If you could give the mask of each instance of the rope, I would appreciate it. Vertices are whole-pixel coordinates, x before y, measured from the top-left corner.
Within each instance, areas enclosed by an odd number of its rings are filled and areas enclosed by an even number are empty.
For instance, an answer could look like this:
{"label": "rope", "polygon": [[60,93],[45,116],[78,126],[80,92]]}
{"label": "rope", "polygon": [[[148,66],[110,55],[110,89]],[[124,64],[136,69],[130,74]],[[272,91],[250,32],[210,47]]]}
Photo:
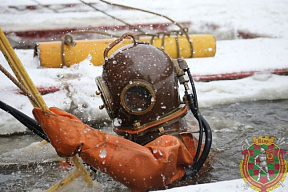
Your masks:
{"label": "rope", "polygon": [[[180,28],[182,33],[184,33],[190,45],[191,52],[190,56],[192,59],[193,55],[193,46],[192,41],[188,34],[188,30],[182,27],[182,26],[172,19],[164,15],[154,12],[138,8],[127,6],[119,4],[117,4],[105,1],[106,0],[98,0],[109,5],[116,6],[123,8],[139,11],[144,12],[158,16],[162,17],[168,20],[172,23],[179,27]],[[79,1],[83,2],[82,0]]]}
{"label": "rope", "polygon": [[162,37],[162,45],[161,47],[163,51],[165,48],[165,36],[169,36],[169,38],[172,34],[176,34],[175,40],[176,44],[177,56],[177,58],[180,58],[180,51],[179,38],[179,34],[182,35],[181,31],[175,30],[171,30],[173,31],[164,32],[160,32],[153,34],[146,34],[144,33],[136,35],[136,36],[138,40],[140,36],[151,36],[150,44],[154,45],[154,41],[155,37],[160,38],[160,35],[164,35]]}
{"label": "rope", "polygon": [[180,31],[171,31],[171,33],[175,33],[176,35],[175,39],[177,52],[177,58],[180,58],[180,53],[179,38],[179,32],[181,35]]}
{"label": "rope", "polygon": [[74,40],[72,35],[71,34],[67,34],[60,39],[62,39],[61,44],[61,53],[62,63],[61,67],[66,66],[65,57],[64,46],[65,44],[71,46],[75,46],[76,44],[76,42]]}
{"label": "rope", "polygon": [[[123,5],[119,4],[115,4],[104,0],[98,0],[104,3],[109,5],[121,7],[121,8],[134,10],[143,12],[151,14],[162,17],[168,20],[180,28],[179,32],[175,30],[166,32],[159,32],[155,34],[149,34],[145,32],[139,28],[130,24],[103,11],[97,8],[91,4],[86,2],[82,0],[78,0],[82,3],[94,9],[95,10],[100,12],[131,27],[141,33],[135,36],[138,38],[141,36],[152,36],[150,42],[153,46],[155,36],[156,37],[159,38],[161,34],[162,36],[162,44],[161,49],[164,50],[165,48],[165,36],[169,36],[173,33],[176,34],[175,41],[176,41],[177,57],[178,58],[180,58],[180,50],[178,36],[184,34],[190,46],[190,56],[192,59],[193,55],[193,46],[191,38],[189,36],[188,32],[188,28],[183,28],[182,26],[172,19],[164,15],[154,12],[138,8]],[[65,44],[69,46],[75,46],[76,44],[71,34],[90,33],[94,33],[103,35],[116,38],[119,38],[120,36],[109,33],[99,31],[91,30],[87,31],[84,30],[80,31],[73,31],[69,33],[62,37],[61,49],[62,67],[66,66],[65,57],[64,46]]]}
{"label": "rope", "polygon": [[85,33],[93,33],[107,36],[115,38],[119,38],[122,36],[111,34],[106,32],[91,30],[89,30],[85,31],[87,30],[83,30],[81,31],[73,31],[69,33],[71,34],[75,34],[80,33],[78,34]]}
{"label": "rope", "polygon": [[[82,0],[79,0],[79,1],[88,6],[94,9],[95,10],[100,12],[112,18],[113,19],[117,20],[135,29],[136,30],[140,31],[141,32],[145,32],[143,31],[139,28],[128,23],[120,19],[109,14],[104,11],[103,11],[88,3]],[[105,1],[104,3],[106,3]]]}
{"label": "rope", "polygon": [[66,66],[65,58],[65,54],[64,45],[72,46],[76,46],[76,42],[75,42],[73,37],[72,34],[90,33],[93,33],[107,36],[115,38],[120,38],[120,36],[111,34],[104,32],[92,30],[87,31],[83,30],[85,31],[73,31],[65,35],[61,38],[61,55],[62,63],[61,67]]}
{"label": "rope", "polygon": [[52,8],[46,5],[44,5],[39,2],[35,0],[31,0],[33,1],[42,7],[53,11],[53,12],[58,13],[58,10]]}

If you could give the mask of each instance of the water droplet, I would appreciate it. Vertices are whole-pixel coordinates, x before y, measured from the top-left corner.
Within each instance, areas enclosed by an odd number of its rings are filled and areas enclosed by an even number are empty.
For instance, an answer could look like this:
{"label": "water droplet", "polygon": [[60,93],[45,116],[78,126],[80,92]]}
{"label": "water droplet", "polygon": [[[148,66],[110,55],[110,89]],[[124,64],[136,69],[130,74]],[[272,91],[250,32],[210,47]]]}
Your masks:
{"label": "water droplet", "polygon": [[107,154],[105,147],[104,149],[100,151],[99,157],[101,158],[105,158]]}
{"label": "water droplet", "polygon": [[162,173],[161,175],[163,182],[164,184],[166,179],[166,178]]}

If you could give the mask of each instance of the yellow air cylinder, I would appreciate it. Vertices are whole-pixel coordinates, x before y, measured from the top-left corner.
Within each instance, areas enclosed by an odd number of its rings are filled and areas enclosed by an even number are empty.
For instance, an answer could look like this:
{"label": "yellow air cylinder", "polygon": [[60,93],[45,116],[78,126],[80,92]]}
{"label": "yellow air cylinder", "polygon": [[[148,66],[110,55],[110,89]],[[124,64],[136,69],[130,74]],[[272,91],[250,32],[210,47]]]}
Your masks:
{"label": "yellow air cylinder", "polygon": [[[65,66],[69,67],[71,65],[76,64],[84,60],[89,56],[91,58],[91,62],[95,65],[102,65],[104,61],[103,53],[106,48],[111,42],[115,41],[115,39],[99,39],[97,40],[76,40],[76,45],[74,46],[64,45],[63,54],[63,59],[62,56],[61,41],[47,42],[42,42],[37,44],[34,52],[34,56],[38,56],[40,63],[41,67],[52,68],[59,68]],[[192,41],[193,49],[193,57],[199,58],[200,57],[213,57],[216,52],[216,43],[215,39],[213,35],[199,34],[201,35],[191,35],[189,36]],[[153,41],[153,45],[161,49],[164,45],[164,50],[171,58],[176,59],[177,57],[177,49],[176,36],[165,36],[164,40],[164,44],[162,37],[155,37]],[[180,58],[189,58],[191,55],[191,50],[189,42],[185,36],[179,36],[178,38],[179,50]],[[123,46],[132,43],[132,40],[126,38],[123,42],[117,45],[109,52],[108,56],[109,56],[118,49]],[[142,37],[138,40],[150,43],[151,41],[151,37]],[[64,59],[64,62],[61,61]]]}

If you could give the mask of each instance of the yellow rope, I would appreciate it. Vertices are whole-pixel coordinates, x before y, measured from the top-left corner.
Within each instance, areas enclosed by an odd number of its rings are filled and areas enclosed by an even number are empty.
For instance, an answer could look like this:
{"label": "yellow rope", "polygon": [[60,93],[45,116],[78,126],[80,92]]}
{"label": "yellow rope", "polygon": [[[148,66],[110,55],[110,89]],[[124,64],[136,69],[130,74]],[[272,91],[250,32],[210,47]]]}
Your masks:
{"label": "yellow rope", "polygon": [[62,180],[58,182],[51,187],[45,192],[53,192],[58,191],[62,189],[66,186],[72,182],[77,178],[82,175],[83,175],[84,182],[85,180],[91,187],[93,184],[93,182],[87,171],[87,170],[83,165],[80,160],[78,156],[74,155],[72,159],[74,164],[76,168],[75,168]]}

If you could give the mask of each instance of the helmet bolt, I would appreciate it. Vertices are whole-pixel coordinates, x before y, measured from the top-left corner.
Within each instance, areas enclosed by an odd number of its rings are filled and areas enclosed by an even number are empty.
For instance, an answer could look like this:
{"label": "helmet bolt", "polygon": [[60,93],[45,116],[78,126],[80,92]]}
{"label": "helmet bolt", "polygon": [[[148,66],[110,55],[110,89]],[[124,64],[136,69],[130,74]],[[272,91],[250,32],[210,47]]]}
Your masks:
{"label": "helmet bolt", "polygon": [[105,106],[104,105],[100,105],[99,108],[101,111]]}
{"label": "helmet bolt", "polygon": [[136,119],[133,124],[133,128],[137,128],[140,127],[140,121],[139,123]]}
{"label": "helmet bolt", "polygon": [[97,90],[96,93],[96,95],[100,95],[101,93],[101,91]]}

